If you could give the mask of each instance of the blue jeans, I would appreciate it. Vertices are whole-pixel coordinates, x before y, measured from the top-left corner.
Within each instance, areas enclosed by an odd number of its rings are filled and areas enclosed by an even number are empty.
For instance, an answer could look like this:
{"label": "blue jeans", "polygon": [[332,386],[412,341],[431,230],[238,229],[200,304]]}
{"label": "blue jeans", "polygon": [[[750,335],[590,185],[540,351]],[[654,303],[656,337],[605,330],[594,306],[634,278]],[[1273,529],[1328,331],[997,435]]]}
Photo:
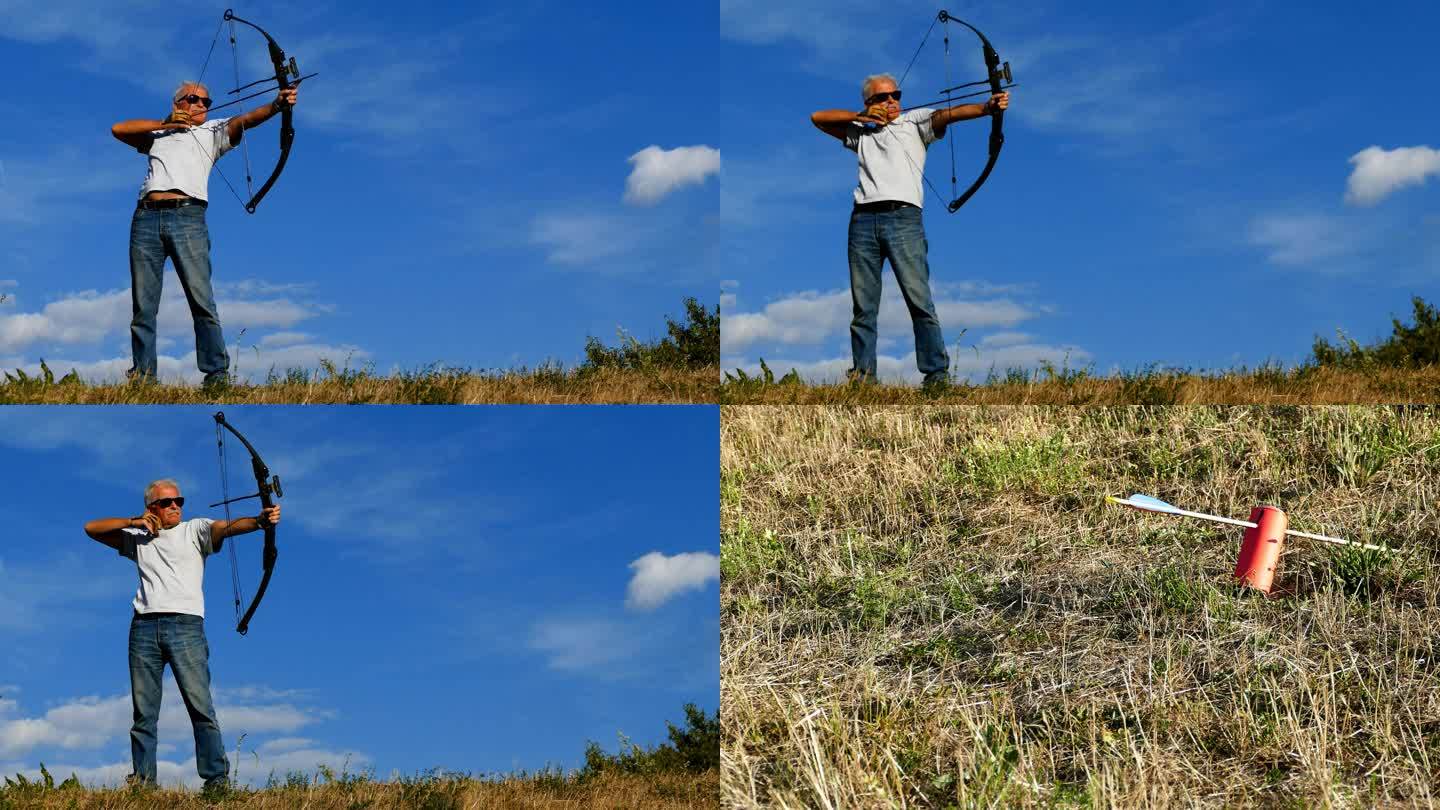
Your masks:
{"label": "blue jeans", "polygon": [[134,778],[154,784],[157,779],[157,728],[161,705],[163,672],[166,662],[170,665],[191,720],[196,748],[197,772],[207,785],[227,780],[229,768],[210,692],[209,650],[202,617],[183,614],[158,614],[146,616],[137,614],[132,620],[129,639],[129,664],[133,709],[131,738]]}
{"label": "blue jeans", "polygon": [[132,317],[131,328],[133,363],[130,376],[157,377],[156,322],[162,289],[165,258],[169,257],[175,266],[193,318],[198,367],[208,381],[225,377],[229,364],[211,284],[210,243],[203,206],[188,206],[174,209],[135,211],[130,232],[130,265],[132,288]]}
{"label": "blue jeans", "polygon": [[853,306],[851,337],[853,361],[852,376],[874,379],[877,373],[876,345],[883,262],[888,258],[911,317],[915,339],[917,367],[927,381],[948,376],[949,360],[929,286],[928,245],[924,232],[921,208],[902,207],[892,212],[852,212],[848,235],[848,255]]}

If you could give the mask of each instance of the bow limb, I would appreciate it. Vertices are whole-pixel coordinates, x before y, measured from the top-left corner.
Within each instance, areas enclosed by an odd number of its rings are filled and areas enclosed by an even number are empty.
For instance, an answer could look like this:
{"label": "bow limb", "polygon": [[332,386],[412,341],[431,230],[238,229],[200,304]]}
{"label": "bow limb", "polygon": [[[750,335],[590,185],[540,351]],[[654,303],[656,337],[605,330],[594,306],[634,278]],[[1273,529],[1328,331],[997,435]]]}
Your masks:
{"label": "bow limb", "polygon": [[[278,555],[275,539],[275,530],[272,526],[264,529],[263,572],[262,577],[252,601],[236,628],[237,632],[242,636],[247,634],[249,624],[265,593],[272,576],[275,561]],[[262,503],[266,502],[262,497]]]}
{"label": "bow limb", "polygon": [[[293,123],[293,110],[292,105],[286,104],[281,107],[280,155],[272,172],[259,189],[244,206],[247,212],[253,214],[261,201],[273,186],[285,167],[295,134]],[[270,58],[275,72],[274,78],[278,85],[277,90],[282,92],[291,87],[290,76],[293,71],[298,75],[293,60],[287,61],[286,55],[271,35],[259,26],[234,14],[233,10],[227,9],[224,14],[224,20],[241,23],[254,29],[266,39]]]}
{"label": "bow limb", "polygon": [[[273,505],[273,497],[282,495],[278,478],[271,475],[268,467],[250,442],[225,419],[223,412],[217,412],[214,416],[217,425],[226,429],[240,441],[251,455],[252,468],[258,487],[257,495],[248,497],[258,497],[264,510],[269,510]],[[264,546],[262,556],[263,574],[252,601],[237,624],[237,631],[242,635],[247,634],[250,621],[264,596],[270,582],[278,552],[276,545],[276,529],[273,524],[263,528],[264,534]]]}

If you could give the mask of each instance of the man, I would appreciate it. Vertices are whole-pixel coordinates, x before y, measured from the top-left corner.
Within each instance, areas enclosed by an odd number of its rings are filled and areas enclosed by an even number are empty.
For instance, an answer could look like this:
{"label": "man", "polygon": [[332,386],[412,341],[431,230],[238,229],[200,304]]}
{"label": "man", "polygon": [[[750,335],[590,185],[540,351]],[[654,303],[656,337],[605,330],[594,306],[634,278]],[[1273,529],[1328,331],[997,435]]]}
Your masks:
{"label": "man", "polygon": [[994,94],[983,104],[963,104],[937,110],[924,108],[902,111],[900,104],[901,92],[892,74],[877,74],[866,78],[861,87],[865,111],[821,110],[810,116],[814,126],[838,139],[858,156],[859,176],[849,228],[848,254],[853,306],[851,329],[853,366],[848,375],[853,380],[874,381],[877,373],[876,345],[883,262],[888,258],[912,318],[917,363],[927,389],[943,388],[948,382],[949,361],[930,289],[926,241],[921,212],[924,201],[924,165],[928,146],[943,137],[949,124],[994,114],[1009,108],[1008,92]]}
{"label": "man", "polygon": [[223,790],[228,784],[228,764],[210,692],[209,649],[204,630],[203,574],[205,558],[221,549],[226,538],[274,525],[280,521],[280,506],[274,506],[253,518],[240,518],[229,522],[200,518],[182,522],[183,498],[175,481],[164,479],[153,482],[144,491],[145,513],[133,518],[102,518],[85,524],[87,535],[135,562],[140,576],[129,638],[129,664],[133,711],[132,739],[133,782],[153,784],[157,781],[156,750],[164,665],[169,663],[190,716],[196,745],[196,767],[207,791]]}
{"label": "man", "polygon": [[175,93],[170,114],[162,121],[143,119],[123,121],[112,126],[112,135],[148,157],[149,166],[132,221],[130,240],[130,267],[132,286],[132,365],[127,377],[153,380],[157,377],[156,326],[166,256],[173,262],[188,301],[194,325],[198,369],[203,373],[207,390],[226,386],[229,364],[211,284],[210,243],[205,219],[210,171],[219,157],[241,142],[246,130],[258,126],[297,101],[297,87],[286,88],[269,104],[235,117],[206,121],[212,100],[205,84],[185,81]]}

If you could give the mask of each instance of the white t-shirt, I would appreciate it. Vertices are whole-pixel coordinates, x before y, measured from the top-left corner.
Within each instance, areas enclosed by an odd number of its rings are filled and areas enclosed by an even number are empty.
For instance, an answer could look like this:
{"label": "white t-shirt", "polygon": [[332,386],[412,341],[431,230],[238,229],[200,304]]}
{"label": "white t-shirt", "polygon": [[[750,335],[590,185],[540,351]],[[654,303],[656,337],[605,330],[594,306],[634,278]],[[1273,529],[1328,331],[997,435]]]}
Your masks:
{"label": "white t-shirt", "polygon": [[159,130],[151,133],[156,137],[148,148],[137,150],[149,157],[148,171],[139,193],[140,199],[152,191],[179,191],[197,199],[208,201],[208,181],[212,167],[219,157],[232,148],[226,125],[228,117],[210,121],[188,130]]}
{"label": "white t-shirt", "polygon": [[204,617],[203,579],[205,558],[212,552],[211,532],[214,519],[198,518],[183,522],[152,537],[140,528],[125,528],[119,554],[136,562],[140,580],[133,606],[137,613],[174,612]]}
{"label": "white t-shirt", "polygon": [[923,208],[924,198],[924,181],[923,174],[928,146],[937,140],[931,127],[932,109],[922,108],[904,112],[895,120],[883,127],[870,129],[857,122],[852,124],[843,142],[846,148],[856,152],[859,158],[859,181],[853,196],[856,204],[887,201],[901,201]]}

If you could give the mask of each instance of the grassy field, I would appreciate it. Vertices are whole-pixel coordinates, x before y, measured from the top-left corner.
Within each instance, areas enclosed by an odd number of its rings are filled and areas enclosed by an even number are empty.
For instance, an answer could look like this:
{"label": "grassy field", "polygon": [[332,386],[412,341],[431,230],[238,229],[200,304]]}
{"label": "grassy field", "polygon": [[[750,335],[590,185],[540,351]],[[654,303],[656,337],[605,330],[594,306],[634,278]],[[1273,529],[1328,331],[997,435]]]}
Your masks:
{"label": "grassy field", "polygon": [[[722,799],[726,807],[1404,807],[1440,804],[1440,411],[1421,408],[829,408],[732,406],[722,408]],[[1244,518],[1256,503],[1281,505],[1296,529],[1389,545],[1393,555],[1287,540],[1273,598],[1237,587],[1231,578],[1242,529],[1107,506],[1102,497],[1143,491],[1193,510]]]}
{"label": "grassy field", "polygon": [[199,810],[217,807],[259,810],[355,810],[362,807],[371,810],[480,810],[555,810],[581,808],[603,808],[607,810],[662,810],[720,807],[717,772],[692,776],[665,774],[649,776],[606,774],[584,781],[556,774],[498,778],[491,780],[443,777],[379,783],[358,777],[335,781],[298,779],[296,783],[254,791],[239,790],[219,800],[206,800],[195,791],[110,789],[93,791],[76,786],[33,786],[0,788],[0,810],[62,810]]}
{"label": "grassy field", "polygon": [[442,369],[382,376],[363,371],[324,370],[316,372],[295,371],[258,385],[239,384],[218,393],[206,392],[196,385],[162,384],[91,384],[71,376],[57,378],[52,374],[19,378],[12,371],[0,385],[0,404],[554,404],[713,403],[717,401],[719,368],[702,369],[660,368],[643,370],[610,368],[577,370],[547,369],[489,373]]}
{"label": "grassy field", "polygon": [[[683,301],[684,321],[665,316],[665,337],[643,342],[621,330],[613,347],[592,336],[586,339],[583,362],[569,369],[548,362],[537,368],[478,370],[432,366],[416,371],[380,375],[371,368],[355,369],[322,359],[319,369],[270,370],[262,384],[239,383],[219,391],[208,391],[195,384],[172,381],[97,384],[81,379],[75,370],[57,373],[41,359],[38,374],[19,369],[1,372],[0,404],[22,404],[689,404],[716,403],[719,395],[720,310],[709,310],[693,297]],[[233,355],[248,362],[247,369],[266,368],[263,355],[250,356],[237,341]]]}
{"label": "grassy field", "polygon": [[922,392],[917,386],[832,384],[811,385],[773,374],[741,377],[732,372],[720,389],[720,402],[738,404],[810,404],[853,405],[947,404],[1040,405],[1359,404],[1440,403],[1440,364],[1416,369],[1383,368],[1349,369],[1309,366],[1286,369],[1271,368],[1213,373],[1154,370],[1103,376],[1054,368],[1035,372],[1014,371],[980,384],[957,384],[938,396]]}

